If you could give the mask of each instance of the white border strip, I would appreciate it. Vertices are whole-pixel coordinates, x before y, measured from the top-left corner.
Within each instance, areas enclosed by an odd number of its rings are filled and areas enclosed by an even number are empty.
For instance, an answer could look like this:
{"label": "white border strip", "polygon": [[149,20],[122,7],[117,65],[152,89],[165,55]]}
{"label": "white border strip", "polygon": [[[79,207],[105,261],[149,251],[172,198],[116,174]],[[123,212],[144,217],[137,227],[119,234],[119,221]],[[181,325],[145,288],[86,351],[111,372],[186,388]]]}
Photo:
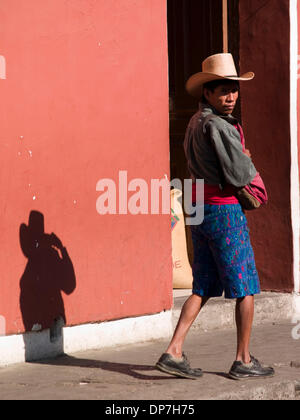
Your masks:
{"label": "white border strip", "polygon": [[0,337],[0,367],[23,362],[55,357],[64,353],[76,353],[76,352],[144,342],[166,338],[171,336],[173,331],[172,318],[172,311],[170,310],[156,314],[92,324],[87,324],[63,328],[54,340],[50,338],[50,332],[48,329],[40,332],[31,332],[19,335],[5,336]]}
{"label": "white border strip", "polygon": [[[300,291],[299,264],[299,173],[298,150],[298,66],[298,0],[290,0],[290,120],[291,142],[291,211],[293,235],[293,270],[294,282],[295,304]],[[298,307],[297,312],[300,311],[300,307]],[[297,306],[299,306],[299,302],[297,302]]]}

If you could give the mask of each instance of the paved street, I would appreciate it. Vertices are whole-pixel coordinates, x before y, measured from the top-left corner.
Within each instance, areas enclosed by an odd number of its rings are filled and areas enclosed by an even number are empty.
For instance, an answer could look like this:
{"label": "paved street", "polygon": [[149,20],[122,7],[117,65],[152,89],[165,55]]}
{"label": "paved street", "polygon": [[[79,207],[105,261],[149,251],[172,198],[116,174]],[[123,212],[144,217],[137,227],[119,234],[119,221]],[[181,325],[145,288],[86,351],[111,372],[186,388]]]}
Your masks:
{"label": "paved street", "polygon": [[37,400],[43,399],[84,400],[94,399],[101,400],[191,400],[218,399],[292,399],[299,398],[300,368],[300,340],[293,339],[291,333],[295,325],[284,322],[253,327],[252,352],[255,357],[275,367],[277,375],[270,379],[245,381],[241,382],[228,379],[227,374],[235,354],[235,331],[231,329],[204,332],[192,331],[187,339],[185,350],[193,367],[201,367],[204,371],[204,376],[196,381],[172,377],[155,370],[153,366],[166,347],[167,339],[158,341],[108,349],[90,351],[69,355],[65,355],[53,360],[22,364],[0,369],[0,399]]}

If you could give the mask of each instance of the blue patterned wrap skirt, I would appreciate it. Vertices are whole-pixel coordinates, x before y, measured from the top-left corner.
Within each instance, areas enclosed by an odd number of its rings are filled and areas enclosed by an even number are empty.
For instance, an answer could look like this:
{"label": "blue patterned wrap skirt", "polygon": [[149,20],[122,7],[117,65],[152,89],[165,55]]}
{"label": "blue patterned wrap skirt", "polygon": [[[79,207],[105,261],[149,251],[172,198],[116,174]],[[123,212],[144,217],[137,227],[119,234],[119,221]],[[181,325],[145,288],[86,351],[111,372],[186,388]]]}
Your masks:
{"label": "blue patterned wrap skirt", "polygon": [[260,293],[260,286],[258,274],[256,268],[253,250],[250,242],[249,231],[246,217],[242,210],[240,204],[212,205],[204,204],[204,220],[202,224],[191,226],[192,239],[194,251],[193,272],[193,293],[197,295],[208,297],[213,297],[222,296],[225,291],[225,297],[230,299],[243,297]]}

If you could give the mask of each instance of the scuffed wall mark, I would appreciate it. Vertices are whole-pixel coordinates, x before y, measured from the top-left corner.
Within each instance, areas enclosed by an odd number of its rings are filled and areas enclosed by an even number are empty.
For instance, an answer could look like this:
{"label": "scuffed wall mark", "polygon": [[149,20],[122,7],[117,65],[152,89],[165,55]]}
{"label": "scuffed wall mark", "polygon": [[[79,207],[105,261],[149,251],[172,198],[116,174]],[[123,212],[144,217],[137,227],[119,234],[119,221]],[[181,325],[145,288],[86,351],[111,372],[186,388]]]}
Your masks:
{"label": "scuffed wall mark", "polygon": [[264,8],[271,2],[271,0],[267,0],[264,4],[260,5],[250,16],[245,19],[242,23],[243,24],[252,19]]}
{"label": "scuffed wall mark", "polygon": [[6,62],[5,57],[0,55],[0,79],[6,79]]}
{"label": "scuffed wall mark", "polygon": [[63,333],[63,327],[65,326],[65,322],[62,316],[59,316],[59,317],[55,319],[53,324],[50,328],[50,342],[53,343],[54,343],[62,339]]}
{"label": "scuffed wall mark", "polygon": [[37,332],[42,330],[42,325],[37,323],[33,325],[32,330],[33,332]]}

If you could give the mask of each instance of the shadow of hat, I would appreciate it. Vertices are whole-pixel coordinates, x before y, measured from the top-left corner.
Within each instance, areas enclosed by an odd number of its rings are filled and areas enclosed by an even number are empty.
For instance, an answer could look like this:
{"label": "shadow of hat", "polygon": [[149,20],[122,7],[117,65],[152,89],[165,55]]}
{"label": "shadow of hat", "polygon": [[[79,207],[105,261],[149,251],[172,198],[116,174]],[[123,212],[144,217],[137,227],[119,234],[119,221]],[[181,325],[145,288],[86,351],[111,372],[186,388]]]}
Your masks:
{"label": "shadow of hat", "polygon": [[31,211],[29,217],[29,221],[27,226],[25,223],[21,224],[19,233],[20,243],[21,248],[24,255],[28,258],[36,248],[36,243],[37,245],[39,239],[44,235],[44,218],[43,214],[37,211]]}

